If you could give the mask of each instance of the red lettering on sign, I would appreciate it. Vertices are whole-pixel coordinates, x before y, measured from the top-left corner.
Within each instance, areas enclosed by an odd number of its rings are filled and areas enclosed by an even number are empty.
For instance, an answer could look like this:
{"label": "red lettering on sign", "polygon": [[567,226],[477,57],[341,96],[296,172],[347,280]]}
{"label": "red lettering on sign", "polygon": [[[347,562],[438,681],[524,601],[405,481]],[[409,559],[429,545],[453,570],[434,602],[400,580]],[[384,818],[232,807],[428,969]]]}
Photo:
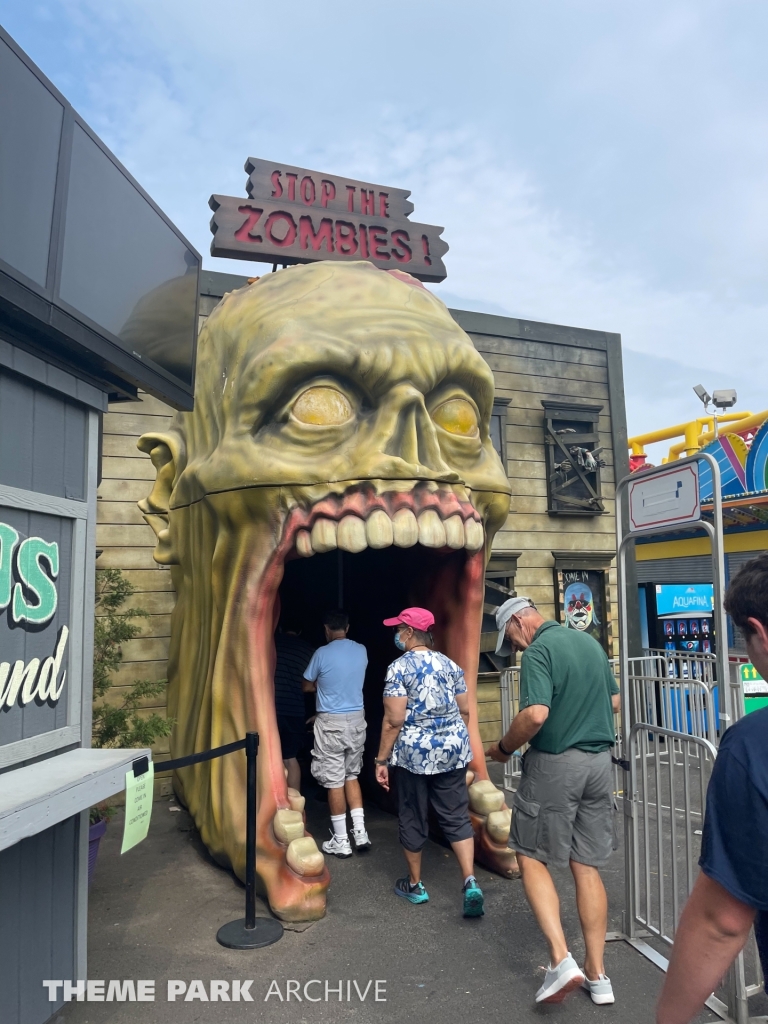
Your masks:
{"label": "red lettering on sign", "polygon": [[329,253],[333,253],[333,223],[331,219],[325,218],[321,220],[319,230],[315,233],[311,217],[306,215],[300,218],[300,245],[302,249],[308,249],[310,244],[313,250],[318,251],[324,242]]}
{"label": "red lettering on sign", "polygon": [[348,194],[348,199],[347,203],[349,212],[354,212],[354,195],[356,191],[356,186],[347,185],[346,187]]}
{"label": "red lettering on sign", "polygon": [[426,235],[422,235],[421,238],[422,242],[422,246],[424,257],[424,261],[427,265],[431,265],[432,261],[430,255],[430,250],[428,238]]}
{"label": "red lettering on sign", "polygon": [[355,226],[351,223],[339,220],[335,223],[336,237],[336,251],[344,255],[352,255],[357,252],[358,246]]}
{"label": "red lettering on sign", "polygon": [[360,254],[363,259],[367,259],[369,255],[367,230],[365,226],[361,224],[359,227],[359,238]]}
{"label": "red lettering on sign", "polygon": [[288,197],[290,201],[295,201],[295,191],[297,178],[297,174],[287,171],[286,176],[288,179]]}
{"label": "red lettering on sign", "polygon": [[379,216],[389,218],[388,208],[389,206],[389,193],[383,192],[379,192],[378,196],[379,200]]}
{"label": "red lettering on sign", "polygon": [[301,198],[305,205],[309,206],[314,203],[316,195],[316,188],[313,180],[310,176],[306,176],[301,180],[300,190]]}
{"label": "red lettering on sign", "polygon": [[[265,231],[268,241],[279,247],[286,247],[291,245],[295,242],[297,233],[297,226],[292,216],[288,213],[281,211],[276,211],[269,215],[265,223]],[[282,220],[286,225],[285,234],[282,238],[274,233],[275,226]]]}
{"label": "red lettering on sign", "polygon": [[282,182],[280,181],[281,173],[278,169],[272,172],[271,179],[273,187],[272,198],[280,198],[283,194]]}
{"label": "red lettering on sign", "polygon": [[406,263],[411,261],[412,257],[412,250],[409,244],[410,240],[408,232],[401,229],[397,229],[392,232],[392,254],[397,261]]}
{"label": "red lettering on sign", "polygon": [[360,192],[361,204],[361,214],[374,216],[374,191],[361,188]]}
{"label": "red lettering on sign", "polygon": [[255,242],[262,242],[262,236],[251,233],[261,217],[263,210],[244,205],[237,208],[239,213],[247,214],[246,219],[240,228],[235,232],[234,237],[239,240],[243,241],[252,240]]}
{"label": "red lettering on sign", "polygon": [[327,207],[329,201],[334,199],[336,195],[336,190],[334,182],[326,179],[321,179],[321,204],[323,207]]}
{"label": "red lettering on sign", "polygon": [[372,226],[369,228],[371,253],[372,257],[383,260],[388,260],[391,258],[388,250],[380,248],[387,244],[387,228],[380,226]]}

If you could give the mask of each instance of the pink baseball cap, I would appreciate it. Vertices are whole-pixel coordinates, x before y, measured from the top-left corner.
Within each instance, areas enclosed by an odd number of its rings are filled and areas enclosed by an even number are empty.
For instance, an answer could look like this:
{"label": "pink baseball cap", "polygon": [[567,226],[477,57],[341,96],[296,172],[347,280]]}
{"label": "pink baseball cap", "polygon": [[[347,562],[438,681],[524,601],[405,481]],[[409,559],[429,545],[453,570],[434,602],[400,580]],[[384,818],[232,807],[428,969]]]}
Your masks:
{"label": "pink baseball cap", "polygon": [[427,631],[435,624],[435,619],[431,612],[423,608],[417,607],[405,608],[397,617],[382,620],[385,626],[391,626],[406,625],[421,631]]}

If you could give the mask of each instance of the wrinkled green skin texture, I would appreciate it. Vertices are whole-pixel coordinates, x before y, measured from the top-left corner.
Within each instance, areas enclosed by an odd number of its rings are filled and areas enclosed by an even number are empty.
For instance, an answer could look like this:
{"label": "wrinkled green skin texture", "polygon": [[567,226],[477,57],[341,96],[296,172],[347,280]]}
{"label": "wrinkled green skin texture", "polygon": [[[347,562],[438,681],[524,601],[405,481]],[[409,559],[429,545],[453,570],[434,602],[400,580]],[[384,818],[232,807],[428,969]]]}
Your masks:
{"label": "wrinkled green skin texture", "polygon": [[[470,503],[485,527],[485,550],[469,560],[473,597],[464,607],[461,593],[452,594],[453,640],[437,635],[438,644],[465,668],[472,706],[470,726],[476,773],[486,778],[475,703],[482,597],[482,570],[493,536],[506,519],[509,507],[509,483],[488,435],[494,382],[490,369],[439,300],[407,275],[394,276],[364,263],[320,263],[279,271],[224,297],[203,328],[199,338],[194,411],[175,415],[168,432],[143,435],[138,447],[150,454],[157,471],[154,489],[139,505],[157,534],[156,561],[170,566],[178,599],[173,615],[169,667],[169,713],[176,722],[170,745],[173,757],[239,740],[248,729],[259,732],[257,840],[257,872],[273,911],[286,920],[312,920],[324,915],[329,873],[301,877],[286,864],[286,847],[276,840],[272,824],[277,809],[289,807],[274,706],[272,637],[275,600],[292,531],[298,522],[310,526],[317,503],[387,501],[389,509],[427,495]],[[175,785],[214,858],[245,877],[245,757],[235,754],[176,772]],[[300,392],[319,382],[336,387],[347,396],[354,414],[343,424],[319,426],[302,423],[290,411]],[[480,433],[472,438],[454,436],[436,424],[429,413],[451,397],[465,397],[476,407]],[[509,875],[509,851],[488,849],[486,859]]]}

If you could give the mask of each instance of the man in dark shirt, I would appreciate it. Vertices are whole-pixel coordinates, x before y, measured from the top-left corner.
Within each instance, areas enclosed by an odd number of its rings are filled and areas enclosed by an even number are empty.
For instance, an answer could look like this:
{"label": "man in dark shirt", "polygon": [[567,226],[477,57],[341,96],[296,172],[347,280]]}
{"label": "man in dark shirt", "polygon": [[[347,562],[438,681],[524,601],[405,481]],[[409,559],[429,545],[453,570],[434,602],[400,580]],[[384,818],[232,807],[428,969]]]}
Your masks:
{"label": "man in dark shirt", "polygon": [[[611,747],[615,740],[613,713],[618,710],[618,689],[605,652],[597,641],[585,633],[544,619],[527,598],[515,597],[504,603],[495,613],[499,630],[497,653],[506,637],[521,654],[519,711],[505,736],[485,752],[494,760],[503,762],[525,743],[531,744],[524,758],[521,782],[513,798],[514,813],[509,845],[516,850],[526,896],[549,946],[550,964],[535,1002],[560,1002],[572,989],[583,986],[597,1005],[615,1002],[610,979],[605,975],[603,957],[607,919],[607,898],[599,870],[610,858],[613,843]],[[576,898],[586,951],[583,971],[570,954],[561,922],[558,895],[547,865],[570,866],[576,887]]]}
{"label": "man in dark shirt", "polygon": [[300,790],[301,772],[297,757],[307,738],[305,699],[302,687],[303,674],[314,652],[312,647],[302,640],[296,627],[286,623],[275,635],[276,660],[274,677],[275,701],[278,729],[281,742],[283,762],[287,770],[287,783],[290,788]]}
{"label": "man in dark shirt", "polygon": [[[768,708],[749,714],[726,730],[722,738],[708,788],[699,875],[681,916],[665,981],[657,1008],[657,1024],[687,1024],[716,987],[744,945],[754,922],[763,975],[768,978],[768,725]],[[746,563],[730,584],[724,606],[745,636],[749,659],[762,677],[768,680],[768,553],[763,553]]]}

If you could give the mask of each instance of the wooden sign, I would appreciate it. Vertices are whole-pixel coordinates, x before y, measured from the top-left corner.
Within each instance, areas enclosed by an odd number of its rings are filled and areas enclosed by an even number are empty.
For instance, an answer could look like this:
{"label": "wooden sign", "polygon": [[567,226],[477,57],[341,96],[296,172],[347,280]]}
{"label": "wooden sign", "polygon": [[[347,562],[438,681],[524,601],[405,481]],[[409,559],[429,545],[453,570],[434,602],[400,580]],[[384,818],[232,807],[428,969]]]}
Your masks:
{"label": "wooden sign", "polygon": [[413,210],[408,191],[251,158],[246,162],[248,199],[213,195],[208,202],[214,213],[211,223],[212,239],[211,254],[215,256],[285,264],[307,263],[322,260],[369,260],[383,269],[397,267],[423,281],[440,282],[447,274],[442,258],[449,248],[440,236],[444,228],[412,222],[407,218]]}

